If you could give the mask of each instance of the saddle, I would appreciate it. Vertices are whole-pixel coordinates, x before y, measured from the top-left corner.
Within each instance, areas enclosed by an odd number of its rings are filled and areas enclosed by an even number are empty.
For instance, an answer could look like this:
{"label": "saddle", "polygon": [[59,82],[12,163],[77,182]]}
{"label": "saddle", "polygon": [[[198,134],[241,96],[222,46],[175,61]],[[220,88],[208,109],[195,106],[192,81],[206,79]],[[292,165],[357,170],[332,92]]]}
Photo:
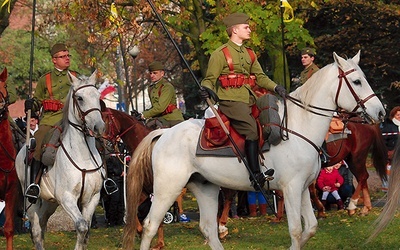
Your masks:
{"label": "saddle", "polygon": [[[259,144],[263,152],[268,151],[270,147],[270,144],[277,145],[281,140],[279,127],[268,125],[271,123],[279,124],[280,119],[278,112],[277,99],[275,95],[268,94],[258,98],[256,105],[252,105],[252,116],[256,118],[258,129],[258,133],[263,136],[259,136]],[[220,124],[216,117],[205,118],[205,124],[201,131],[198,142],[196,153],[196,155],[211,156],[220,156],[237,157],[240,159],[239,154]],[[218,110],[218,113],[225,126],[228,130],[230,135],[237,146],[241,154],[244,155],[245,138],[236,131],[230,124],[229,118],[225,116],[222,112]]]}
{"label": "saddle", "polygon": [[348,134],[352,134],[350,130],[346,128],[344,123],[340,118],[334,117],[333,117],[331,121],[329,129],[325,139],[326,142],[330,142],[342,139],[346,139]]}

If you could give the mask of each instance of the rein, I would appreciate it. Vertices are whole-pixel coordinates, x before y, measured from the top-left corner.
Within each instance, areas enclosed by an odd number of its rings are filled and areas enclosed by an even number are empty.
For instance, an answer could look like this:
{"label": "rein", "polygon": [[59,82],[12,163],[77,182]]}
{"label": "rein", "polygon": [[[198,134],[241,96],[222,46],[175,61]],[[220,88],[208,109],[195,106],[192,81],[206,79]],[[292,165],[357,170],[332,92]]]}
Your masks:
{"label": "rein", "polygon": [[[333,113],[335,112],[338,114],[345,114],[349,116],[360,116],[363,120],[359,122],[367,123],[367,122],[372,120],[366,111],[365,103],[376,95],[374,93],[370,95],[363,99],[360,99],[350,84],[346,76],[351,73],[356,71],[356,69],[352,69],[348,71],[344,72],[342,69],[338,68],[339,72],[338,79],[339,77],[339,82],[335,97],[335,103],[338,108],[338,100],[341,89],[343,85],[342,83],[344,79],[347,86],[354,98],[357,104],[355,108],[351,112],[345,111],[339,108],[334,109],[330,109],[316,106],[312,105],[306,105],[300,100],[289,95],[286,96],[286,98],[299,107],[316,115],[327,117],[332,117],[334,116],[324,114],[313,110],[313,109],[321,111],[328,111]],[[316,149],[318,153],[322,152],[322,147],[318,146],[308,138],[297,132],[287,128],[287,123],[286,126],[282,126],[283,120],[281,124],[277,124],[271,123],[269,125],[280,127],[281,131],[285,131],[289,133],[293,134],[301,138],[307,142]],[[284,104],[284,120],[286,117],[286,101]],[[347,121],[351,121],[349,119],[345,119],[341,118],[344,122],[346,128]],[[362,112],[356,112],[357,108],[362,108]],[[286,136],[287,138],[282,139],[288,139],[288,134]]]}
{"label": "rein", "polygon": [[80,87],[73,91],[72,97],[73,103],[73,108],[77,110],[82,123],[81,125],[72,122],[68,119],[68,123],[74,128],[83,133],[85,140],[86,146],[88,147],[91,157],[94,161],[97,167],[93,169],[86,169],[79,167],[67,151],[60,139],[60,144],[65,154],[74,167],[79,170],[82,174],[82,186],[79,199],[78,200],[78,204],[80,204],[84,190],[86,173],[94,172],[99,170],[102,166],[102,164],[99,164],[94,156],[92,151],[91,151],[87,141],[87,137],[92,137],[94,136],[90,133],[90,129],[87,127],[85,118],[90,112],[97,111],[101,112],[100,108],[91,108],[86,111],[82,111],[81,107],[77,103],[76,97],[75,95],[77,91],[86,87],[96,87],[93,85],[85,85]]}

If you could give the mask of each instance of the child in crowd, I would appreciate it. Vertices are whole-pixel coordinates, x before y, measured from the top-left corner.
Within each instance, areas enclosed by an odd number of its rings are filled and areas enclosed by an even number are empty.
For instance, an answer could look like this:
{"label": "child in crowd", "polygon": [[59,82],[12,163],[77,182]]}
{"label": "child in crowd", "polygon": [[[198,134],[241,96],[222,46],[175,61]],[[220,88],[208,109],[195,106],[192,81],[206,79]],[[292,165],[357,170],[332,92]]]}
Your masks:
{"label": "child in crowd", "polygon": [[338,208],[338,210],[344,209],[343,201],[342,200],[338,192],[338,190],[343,183],[344,181],[343,177],[340,174],[338,170],[334,166],[338,164],[339,164],[339,167],[342,163],[340,162],[336,164],[331,166],[326,167],[320,171],[320,173],[317,180],[317,185],[323,192],[321,200],[321,201],[325,207],[327,203],[327,198],[330,192],[333,195],[336,200]]}

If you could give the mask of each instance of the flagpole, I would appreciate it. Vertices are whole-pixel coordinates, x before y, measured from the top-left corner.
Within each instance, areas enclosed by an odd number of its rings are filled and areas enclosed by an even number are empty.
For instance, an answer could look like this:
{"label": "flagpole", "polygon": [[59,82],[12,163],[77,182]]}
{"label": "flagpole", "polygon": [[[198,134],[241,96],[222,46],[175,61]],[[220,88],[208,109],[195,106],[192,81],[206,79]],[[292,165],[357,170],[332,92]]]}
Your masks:
{"label": "flagpole", "polygon": [[285,51],[284,34],[284,27],[285,29],[284,21],[284,17],[283,19],[285,7],[283,4],[283,0],[280,0],[281,4],[280,8],[281,12],[281,33],[282,51],[283,69],[283,81],[285,89],[286,87],[286,62]]}

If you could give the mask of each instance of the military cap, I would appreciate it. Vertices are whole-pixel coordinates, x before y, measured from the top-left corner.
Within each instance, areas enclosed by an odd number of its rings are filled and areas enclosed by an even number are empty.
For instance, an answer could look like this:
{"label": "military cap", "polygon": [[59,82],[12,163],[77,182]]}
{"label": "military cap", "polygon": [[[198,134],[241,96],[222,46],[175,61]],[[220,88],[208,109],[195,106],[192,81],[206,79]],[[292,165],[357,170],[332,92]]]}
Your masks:
{"label": "military cap", "polygon": [[247,15],[243,13],[234,13],[227,16],[223,19],[223,22],[226,26],[228,28],[234,25],[241,24],[248,24],[249,22],[250,17]]}
{"label": "military cap", "polygon": [[305,49],[304,47],[301,51],[301,55],[308,54],[308,55],[312,55],[312,56],[316,55],[316,52],[314,48],[306,47]]}
{"label": "military cap", "polygon": [[162,63],[158,61],[156,61],[152,62],[149,66],[149,71],[151,72],[153,71],[164,70],[164,67]]}
{"label": "military cap", "polygon": [[52,47],[50,52],[52,57],[57,53],[61,51],[68,51],[68,49],[66,45],[62,43],[58,43],[54,45],[52,46],[54,47]]}

